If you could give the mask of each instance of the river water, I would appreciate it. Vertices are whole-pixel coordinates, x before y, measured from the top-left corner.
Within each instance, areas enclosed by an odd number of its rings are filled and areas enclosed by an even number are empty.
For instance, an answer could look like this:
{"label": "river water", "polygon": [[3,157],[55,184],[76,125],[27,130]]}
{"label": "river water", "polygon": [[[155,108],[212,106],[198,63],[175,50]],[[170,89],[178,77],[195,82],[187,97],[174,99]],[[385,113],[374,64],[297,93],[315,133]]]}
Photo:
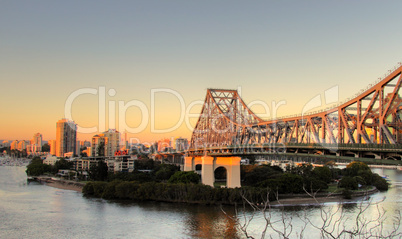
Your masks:
{"label": "river water", "polygon": [[[244,234],[236,226],[234,222],[224,214],[219,206],[211,206],[148,202],[114,202],[98,199],[83,197],[81,193],[75,191],[59,189],[36,183],[27,183],[25,171],[25,167],[1,166],[0,171],[0,238],[244,238]],[[311,219],[317,226],[321,221],[320,217],[322,210],[335,211],[339,204],[335,203],[329,203],[322,206],[298,206],[276,207],[271,210],[270,218],[275,220],[284,218],[292,219],[293,233],[293,238],[301,231],[306,218]],[[375,194],[371,197],[374,203],[386,199],[379,204],[380,209],[385,209],[387,218],[384,230],[391,227],[393,218],[402,207],[401,187],[392,187],[388,192]],[[257,212],[247,229],[250,234],[258,238],[264,228],[265,222],[263,215]],[[381,175],[388,175],[392,182],[402,182],[402,172],[390,169],[374,169]],[[358,203],[350,202],[341,206],[347,216],[352,218],[358,211]],[[320,237],[319,231],[308,225],[304,232],[305,238]],[[234,207],[226,207],[222,209],[230,216],[238,219],[243,222],[243,213],[236,217]],[[374,218],[377,213],[376,207],[370,206],[366,214],[366,218]],[[252,211],[248,211],[244,214],[249,218],[253,215]],[[276,236],[271,230],[266,234]],[[277,228],[282,228],[280,223]]]}

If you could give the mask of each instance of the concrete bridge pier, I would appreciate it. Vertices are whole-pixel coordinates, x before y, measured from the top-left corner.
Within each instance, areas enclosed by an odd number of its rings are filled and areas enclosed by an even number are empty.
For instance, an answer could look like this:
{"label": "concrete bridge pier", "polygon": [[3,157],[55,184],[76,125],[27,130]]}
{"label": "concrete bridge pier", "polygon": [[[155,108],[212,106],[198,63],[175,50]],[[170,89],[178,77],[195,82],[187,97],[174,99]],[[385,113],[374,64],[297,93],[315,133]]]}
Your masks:
{"label": "concrete bridge pier", "polygon": [[227,177],[227,187],[232,188],[241,187],[240,164],[241,157],[216,157],[205,156],[201,157],[185,157],[184,167],[184,171],[195,171],[195,167],[198,163],[202,165],[201,174],[202,183],[214,187],[215,177],[214,171],[219,167],[223,167],[226,169]]}

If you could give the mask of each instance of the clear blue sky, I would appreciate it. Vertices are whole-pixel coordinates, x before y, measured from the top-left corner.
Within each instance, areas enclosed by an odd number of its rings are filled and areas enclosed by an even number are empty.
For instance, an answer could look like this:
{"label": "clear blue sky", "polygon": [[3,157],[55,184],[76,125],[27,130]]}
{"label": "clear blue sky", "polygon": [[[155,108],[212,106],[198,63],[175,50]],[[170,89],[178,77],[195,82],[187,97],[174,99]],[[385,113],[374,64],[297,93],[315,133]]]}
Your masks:
{"label": "clear blue sky", "polygon": [[[204,100],[206,88],[242,88],[242,94],[246,102],[261,100],[270,105],[272,101],[286,100],[286,104],[278,110],[279,115],[299,113],[304,105],[315,96],[334,86],[339,86],[339,100],[349,97],[377,79],[402,60],[401,1],[186,1],[0,1],[0,68],[1,90],[0,98],[2,113],[0,119],[0,139],[30,139],[35,132],[41,132],[45,139],[55,139],[55,122],[64,116],[65,101],[71,93],[84,87],[97,89],[101,86],[115,89],[116,95],[106,100],[121,101],[139,100],[150,108],[150,90],[157,88],[170,88],[179,93],[185,101],[186,106],[195,100]],[[98,118],[96,97],[88,95],[74,101],[72,116],[75,121],[85,127],[96,126]],[[174,125],[178,118],[178,100],[168,94],[161,94],[158,99],[156,128],[162,128]],[[191,132],[183,125],[180,130],[160,135],[150,133],[149,127],[137,136],[148,141],[161,137],[176,136],[190,137]],[[133,108],[126,115],[132,127],[140,125],[139,111]],[[85,140],[93,136],[89,134],[79,136]]]}

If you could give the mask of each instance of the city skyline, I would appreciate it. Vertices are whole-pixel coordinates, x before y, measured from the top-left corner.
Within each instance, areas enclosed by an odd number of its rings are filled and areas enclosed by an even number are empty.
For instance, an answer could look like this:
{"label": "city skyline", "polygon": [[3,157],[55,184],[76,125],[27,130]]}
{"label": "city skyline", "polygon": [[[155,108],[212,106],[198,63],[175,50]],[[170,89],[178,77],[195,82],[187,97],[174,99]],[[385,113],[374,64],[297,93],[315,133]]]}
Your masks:
{"label": "city skyline", "polygon": [[[372,1],[336,2],[263,2],[245,3],[238,1],[224,2],[187,2],[179,1],[121,2],[117,3],[101,2],[84,2],[79,6],[69,2],[54,2],[50,1],[28,2],[4,2],[0,11],[0,31],[2,35],[0,62],[2,89],[0,96],[3,113],[0,122],[0,140],[19,140],[30,139],[34,133],[41,132],[44,141],[56,139],[56,122],[65,117],[67,101],[71,99],[71,117],[79,126],[87,128],[97,127],[97,132],[76,135],[78,140],[90,140],[95,134],[115,128],[121,132],[119,121],[122,115],[126,118],[125,124],[132,128],[139,128],[144,118],[138,105],[145,106],[148,113],[148,121],[141,132],[128,134],[129,138],[134,137],[146,142],[153,142],[159,139],[174,137],[191,138],[191,130],[184,120],[176,129],[161,133],[152,133],[151,127],[158,131],[173,128],[180,119],[182,111],[189,109],[193,102],[203,102],[207,88],[241,89],[242,98],[248,103],[258,100],[270,106],[283,102],[278,109],[270,114],[280,116],[301,113],[303,106],[318,94],[323,95],[325,91],[337,85],[339,102],[346,99],[375,81],[402,60],[401,34],[394,30],[399,28],[398,10],[402,4],[396,1],[378,2]],[[72,95],[84,89],[90,90],[96,94],[85,93],[72,99]],[[119,115],[122,109],[129,102],[138,103]],[[201,109],[199,105],[189,110],[193,114],[200,113]],[[259,106],[252,108],[259,115],[264,115],[264,111]],[[104,105],[98,99],[104,91]],[[198,117],[194,116],[191,121],[193,127]],[[152,112],[155,120],[151,126]],[[103,106],[104,114],[99,112]]]}

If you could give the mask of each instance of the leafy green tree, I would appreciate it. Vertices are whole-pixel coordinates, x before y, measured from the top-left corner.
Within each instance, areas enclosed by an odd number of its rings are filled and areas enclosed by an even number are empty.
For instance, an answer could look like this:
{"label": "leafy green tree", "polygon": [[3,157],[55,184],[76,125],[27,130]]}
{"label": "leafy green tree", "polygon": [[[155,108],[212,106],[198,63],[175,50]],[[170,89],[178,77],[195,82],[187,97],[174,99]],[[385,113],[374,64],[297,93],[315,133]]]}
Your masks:
{"label": "leafy green tree", "polygon": [[296,174],[304,177],[308,177],[312,176],[313,172],[313,166],[309,163],[305,164],[302,164],[298,166],[293,167],[290,169],[290,173]]}
{"label": "leafy green tree", "polygon": [[59,159],[61,160],[56,161],[55,165],[52,167],[52,171],[55,175],[60,169],[71,169],[73,166],[73,162],[63,159]]}
{"label": "leafy green tree", "polygon": [[285,173],[278,179],[280,180],[279,182],[281,186],[280,190],[278,191],[281,193],[300,193],[304,192],[303,189],[303,178],[302,176],[289,173]]}
{"label": "leafy green tree", "polygon": [[97,148],[97,155],[100,156],[105,156],[105,144],[104,142],[100,142]]}
{"label": "leafy green tree", "polygon": [[330,183],[332,179],[332,173],[330,168],[326,166],[322,166],[324,167],[315,167],[312,172],[313,177],[326,183]]}
{"label": "leafy green tree", "polygon": [[361,171],[371,171],[367,164],[358,161],[354,161],[350,163],[346,166],[345,172],[346,170],[346,175],[351,176],[351,177],[358,176],[360,170]]}
{"label": "leafy green tree", "polygon": [[353,177],[349,176],[343,176],[338,185],[341,189],[342,188],[353,190],[357,190],[358,188],[358,184],[357,180]]}
{"label": "leafy green tree", "polygon": [[320,190],[327,189],[328,187],[328,183],[325,182],[316,177],[304,177],[303,180],[303,186],[305,189],[305,190],[314,192]]}
{"label": "leafy green tree", "polygon": [[31,161],[29,165],[27,165],[26,173],[30,176],[39,176],[49,172],[51,172],[51,166],[46,164],[43,164],[43,160],[38,157],[34,157]]}
{"label": "leafy green tree", "polygon": [[186,184],[191,183],[198,184],[200,180],[200,176],[196,173],[192,171],[178,171],[169,179],[169,183],[182,183]]}
{"label": "leafy green tree", "polygon": [[47,143],[43,145],[42,148],[42,152],[50,152],[50,145]]}
{"label": "leafy green tree", "polygon": [[156,180],[161,181],[165,181],[169,180],[172,175],[176,172],[179,171],[179,167],[174,165],[168,164],[160,164],[155,170],[155,176]]}
{"label": "leafy green tree", "polygon": [[132,176],[130,177],[132,181],[135,181],[143,183],[147,182],[151,182],[154,181],[154,175],[150,173],[143,172],[133,171]]}
{"label": "leafy green tree", "polygon": [[280,177],[283,173],[280,169],[274,168],[270,166],[266,165],[261,165],[263,166],[249,167],[244,167],[243,170],[246,171],[243,175],[243,184],[246,186],[256,186],[262,182],[268,179],[272,179]]}
{"label": "leafy green tree", "polygon": [[103,181],[107,180],[108,176],[108,166],[102,159],[95,164],[91,165],[90,169],[89,174],[92,180],[97,181]]}
{"label": "leafy green tree", "polygon": [[134,169],[137,170],[151,170],[155,169],[155,161],[151,159],[145,158],[143,159],[135,160],[134,163]]}
{"label": "leafy green tree", "polygon": [[389,186],[389,185],[386,180],[377,174],[373,174],[372,179],[372,185],[376,187],[377,189],[381,191],[385,191],[388,190]]}

